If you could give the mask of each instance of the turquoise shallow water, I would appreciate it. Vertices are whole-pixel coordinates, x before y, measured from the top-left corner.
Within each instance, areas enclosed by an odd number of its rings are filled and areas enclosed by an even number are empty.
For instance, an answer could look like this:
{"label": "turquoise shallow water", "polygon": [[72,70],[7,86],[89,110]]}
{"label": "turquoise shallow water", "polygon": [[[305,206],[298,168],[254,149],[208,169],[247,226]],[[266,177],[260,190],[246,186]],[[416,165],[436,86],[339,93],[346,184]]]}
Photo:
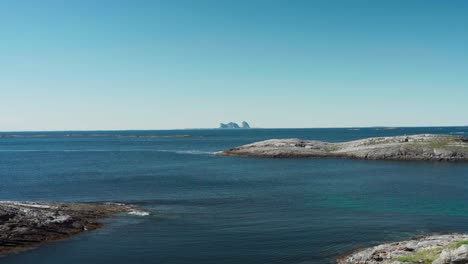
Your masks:
{"label": "turquoise shallow water", "polygon": [[[468,232],[468,164],[350,160],[340,159],[251,159],[214,156],[213,152],[243,144],[270,138],[299,138],[324,140],[337,142],[368,137],[425,133],[438,133],[468,135],[468,127],[454,127],[450,128],[358,129],[263,129],[241,130],[120,131],[106,132],[0,133],[0,200],[67,201],[111,201],[133,203],[141,206],[152,214],[144,217],[130,216],[109,220],[106,228],[78,236],[70,240],[51,244],[22,254],[0,258],[0,263],[175,263],[224,263],[228,264],[273,263],[332,263],[335,257],[356,248],[431,232]],[[166,135],[192,135],[192,137],[171,138]]]}

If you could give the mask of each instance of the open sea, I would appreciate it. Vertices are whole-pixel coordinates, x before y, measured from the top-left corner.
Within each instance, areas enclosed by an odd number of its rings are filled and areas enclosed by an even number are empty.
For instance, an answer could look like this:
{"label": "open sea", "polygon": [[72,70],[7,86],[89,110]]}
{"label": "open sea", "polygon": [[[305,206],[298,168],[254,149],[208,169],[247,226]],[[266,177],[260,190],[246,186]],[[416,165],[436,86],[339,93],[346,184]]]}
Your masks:
{"label": "open sea", "polygon": [[214,152],[257,141],[274,138],[299,138],[337,142],[371,137],[426,133],[462,135],[468,136],[468,127],[445,127],[441,128],[421,128],[299,129],[199,130],[58,132],[0,132],[0,200],[76,202],[102,202],[109,201],[136,204],[150,212],[150,216],[126,216],[108,220],[105,228],[77,236],[69,240],[53,243],[19,254],[0,258],[0,263],[17,264],[43,263],[52,264],[121,264],[125,263],[192,264],[333,264],[336,257],[357,248],[434,232],[468,232],[468,163],[444,163],[352,160],[344,159],[259,159],[215,156]]}

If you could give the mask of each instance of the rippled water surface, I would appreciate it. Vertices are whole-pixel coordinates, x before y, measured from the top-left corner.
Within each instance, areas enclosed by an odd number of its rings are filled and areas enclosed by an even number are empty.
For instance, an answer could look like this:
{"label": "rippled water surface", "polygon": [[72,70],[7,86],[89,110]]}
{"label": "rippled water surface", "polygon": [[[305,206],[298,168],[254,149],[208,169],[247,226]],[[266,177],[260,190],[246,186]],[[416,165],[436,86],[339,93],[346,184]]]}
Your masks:
{"label": "rippled water surface", "polygon": [[323,140],[335,142],[371,137],[423,133],[438,133],[468,135],[468,127],[449,128],[283,129],[139,131],[87,132],[58,132],[0,133],[0,200],[63,201],[113,201],[137,204],[151,212],[151,216],[130,216],[109,220],[106,228],[21,254],[0,258],[0,263],[65,263],[69,264],[88,263],[248,264],[269,263],[332,263],[335,257],[356,248],[382,242],[403,239],[429,232],[468,232],[468,163],[441,163],[349,160],[343,159],[254,159],[214,156],[214,152],[256,141],[273,138],[298,138]]}

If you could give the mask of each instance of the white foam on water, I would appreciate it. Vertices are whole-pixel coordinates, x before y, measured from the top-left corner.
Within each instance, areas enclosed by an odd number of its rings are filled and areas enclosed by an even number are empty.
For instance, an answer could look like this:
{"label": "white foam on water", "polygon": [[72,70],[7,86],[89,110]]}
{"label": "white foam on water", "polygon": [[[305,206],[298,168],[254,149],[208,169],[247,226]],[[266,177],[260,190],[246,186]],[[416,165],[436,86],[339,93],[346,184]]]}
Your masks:
{"label": "white foam on water", "polygon": [[216,153],[214,152],[203,151],[193,150],[184,150],[182,151],[175,151],[175,153],[179,154],[183,154],[200,155],[213,155]]}
{"label": "white foam on water", "polygon": [[130,210],[132,211],[128,212],[129,215],[142,216],[147,216],[151,214],[148,212],[136,210]]}

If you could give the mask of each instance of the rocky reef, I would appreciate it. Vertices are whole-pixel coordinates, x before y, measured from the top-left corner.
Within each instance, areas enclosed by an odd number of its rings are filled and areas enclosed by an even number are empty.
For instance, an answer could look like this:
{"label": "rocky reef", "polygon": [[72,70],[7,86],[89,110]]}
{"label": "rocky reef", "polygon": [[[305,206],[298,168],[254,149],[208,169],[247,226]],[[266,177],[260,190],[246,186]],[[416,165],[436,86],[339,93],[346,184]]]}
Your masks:
{"label": "rocky reef", "polygon": [[337,264],[401,264],[405,263],[444,264],[464,264],[468,263],[468,234],[447,234],[445,235],[437,235],[427,236],[411,240],[384,244],[365,249],[359,250],[349,255],[344,256],[337,259]]}
{"label": "rocky reef", "polygon": [[105,218],[112,217],[114,214],[123,212],[135,214],[141,213],[138,209],[132,206],[112,203],[46,203],[24,202],[0,201],[0,255],[12,253],[36,247],[44,243],[64,239],[83,232],[99,228],[103,225],[99,220]]}
{"label": "rocky reef", "polygon": [[417,161],[421,160],[434,161],[468,161],[468,138],[460,136],[425,134],[420,135],[385,137],[371,138],[339,143],[333,143],[317,141],[294,139],[273,139],[254,143],[234,148],[216,153],[220,155],[246,157],[285,158],[335,157],[336,158],[349,158],[375,160],[413,160]]}
{"label": "rocky reef", "polygon": [[222,129],[249,129],[250,127],[250,125],[245,121],[243,121],[241,126],[234,122],[230,122],[226,124],[221,122],[219,128]]}

